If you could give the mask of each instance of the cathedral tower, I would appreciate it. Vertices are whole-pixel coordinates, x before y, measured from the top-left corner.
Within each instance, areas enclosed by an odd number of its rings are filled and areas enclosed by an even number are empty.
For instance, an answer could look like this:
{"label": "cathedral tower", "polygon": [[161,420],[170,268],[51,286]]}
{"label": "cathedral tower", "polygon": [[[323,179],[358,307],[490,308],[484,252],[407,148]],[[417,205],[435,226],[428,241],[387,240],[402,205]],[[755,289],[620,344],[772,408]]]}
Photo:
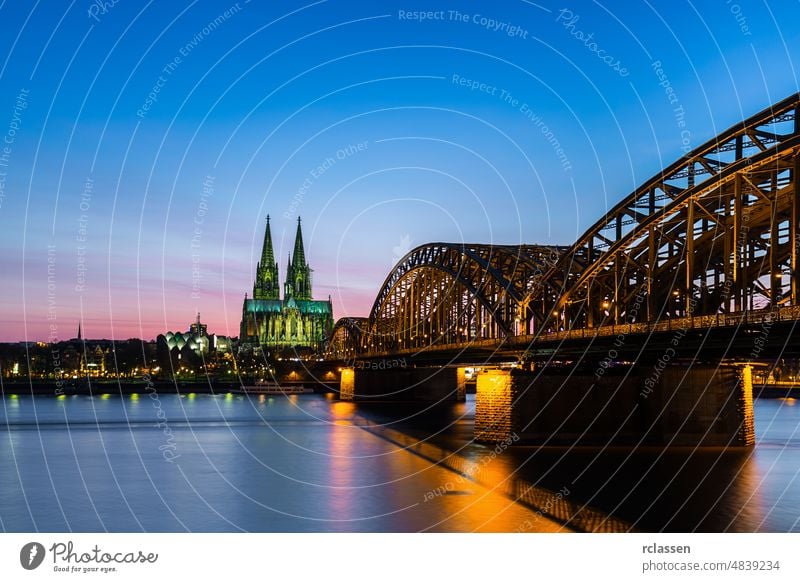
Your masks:
{"label": "cathedral tower", "polygon": [[298,216],[298,221],[293,255],[290,259],[287,271],[285,286],[285,299],[293,298],[299,300],[312,300],[312,283],[311,276],[312,270],[307,263],[305,257],[301,225],[301,220]]}
{"label": "cathedral tower", "polygon": [[253,294],[253,299],[275,300],[279,300],[279,279],[278,266],[274,256],[271,236],[270,221],[269,215],[267,215],[266,226],[261,258],[256,271],[256,278],[254,283]]}

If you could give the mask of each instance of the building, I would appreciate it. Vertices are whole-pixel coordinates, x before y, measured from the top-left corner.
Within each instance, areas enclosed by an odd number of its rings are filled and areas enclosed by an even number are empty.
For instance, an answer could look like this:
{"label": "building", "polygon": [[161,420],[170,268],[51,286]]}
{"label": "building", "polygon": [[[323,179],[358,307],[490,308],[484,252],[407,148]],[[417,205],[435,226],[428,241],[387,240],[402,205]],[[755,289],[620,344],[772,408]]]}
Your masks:
{"label": "building", "polygon": [[301,219],[298,219],[294,250],[288,261],[282,300],[280,296],[279,273],[273,250],[269,217],[268,215],[260,262],[257,266],[252,298],[244,297],[239,341],[241,345],[259,346],[263,349],[274,351],[290,348],[309,348],[317,352],[333,328],[332,300],[314,300],[312,293],[312,270],[306,260],[302,236]]}
{"label": "building", "polygon": [[235,372],[236,366],[233,355],[233,341],[230,337],[208,333],[207,325],[201,322],[199,312],[196,319],[185,332],[167,332],[158,336],[156,340],[156,357],[158,365],[156,371],[163,370],[162,374],[178,376],[194,375],[196,380],[199,373],[208,376],[224,377]]}
{"label": "building", "polygon": [[210,351],[216,351],[224,353],[231,351],[232,340],[228,337],[214,334],[210,335],[207,332],[207,325],[202,323],[198,312],[195,323],[190,324],[188,332],[175,332],[169,331],[164,334],[158,336],[157,342],[162,344],[170,351],[177,349],[179,351],[186,349],[193,351],[197,355],[206,354]]}

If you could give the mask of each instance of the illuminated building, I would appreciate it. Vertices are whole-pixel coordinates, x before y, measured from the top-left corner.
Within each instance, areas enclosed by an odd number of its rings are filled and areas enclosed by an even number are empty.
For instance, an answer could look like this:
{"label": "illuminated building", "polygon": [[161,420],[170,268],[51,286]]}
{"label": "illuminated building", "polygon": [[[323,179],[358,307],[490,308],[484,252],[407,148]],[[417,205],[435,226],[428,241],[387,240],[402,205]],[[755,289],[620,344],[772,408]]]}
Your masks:
{"label": "illuminated building", "polygon": [[269,217],[267,221],[261,257],[257,266],[252,298],[244,297],[240,335],[240,344],[248,344],[268,350],[303,347],[318,350],[333,328],[333,319],[331,300],[314,300],[312,294],[312,270],[306,261],[300,217],[298,221],[293,254],[288,259],[283,299],[280,298],[279,273],[273,250]]}
{"label": "illuminated building", "polygon": [[231,341],[229,337],[213,334],[208,336],[206,324],[201,323],[199,312],[195,322],[191,324],[188,331],[184,332],[175,332],[169,331],[164,334],[158,336],[157,343],[162,344],[169,351],[176,350],[181,351],[188,349],[198,355],[207,353],[210,351],[228,352],[231,348]]}

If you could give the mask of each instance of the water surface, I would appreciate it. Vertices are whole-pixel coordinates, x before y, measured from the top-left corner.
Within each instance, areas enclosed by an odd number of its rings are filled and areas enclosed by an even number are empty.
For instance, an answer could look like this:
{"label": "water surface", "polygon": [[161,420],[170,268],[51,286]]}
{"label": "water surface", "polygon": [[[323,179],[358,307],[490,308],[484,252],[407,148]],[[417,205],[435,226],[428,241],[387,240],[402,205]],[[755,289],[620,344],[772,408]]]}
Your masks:
{"label": "water surface", "polygon": [[758,400],[755,405],[757,445],[752,451],[724,451],[717,449],[644,450],[516,447],[501,451],[471,442],[474,400],[427,412],[397,405],[361,407],[320,395],[262,397],[191,395],[38,397],[8,396],[0,401],[0,528],[6,531],[546,531],[585,529],[664,531],[800,531],[800,406],[792,400]]}

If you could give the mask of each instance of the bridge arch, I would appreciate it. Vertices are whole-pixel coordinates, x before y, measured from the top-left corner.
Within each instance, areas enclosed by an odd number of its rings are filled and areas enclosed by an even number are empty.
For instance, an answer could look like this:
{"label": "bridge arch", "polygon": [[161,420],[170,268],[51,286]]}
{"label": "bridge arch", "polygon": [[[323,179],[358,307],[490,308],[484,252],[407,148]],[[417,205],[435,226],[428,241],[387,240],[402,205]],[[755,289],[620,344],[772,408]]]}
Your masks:
{"label": "bridge arch", "polygon": [[559,257],[562,247],[527,245],[514,246],[446,243],[431,243],[415,248],[400,260],[383,283],[372,308],[369,319],[369,334],[364,337],[362,348],[366,351],[390,351],[400,349],[418,349],[433,345],[457,343],[478,339],[496,339],[521,333],[528,325],[526,302],[533,284]]}
{"label": "bridge arch", "polygon": [[654,323],[662,319],[726,314],[800,305],[800,94],[796,94],[733,126],[672,163],[628,195],[569,246],[463,244],[436,242],[417,247],[399,261],[381,286],[370,313],[358,328],[358,349],[348,334],[349,350],[379,353],[529,335],[533,341],[538,334],[619,324]]}
{"label": "bridge arch", "polygon": [[543,284],[532,293],[529,303],[539,308],[532,315],[540,332],[695,315],[736,312],[798,303],[800,201],[798,189],[800,140],[800,93],[776,104],[733,127],[684,156],[640,186],[588,229],[543,277]]}
{"label": "bridge arch", "polygon": [[325,348],[325,355],[326,359],[337,360],[348,360],[353,358],[360,353],[364,334],[368,327],[368,319],[364,317],[342,317],[335,324]]}

